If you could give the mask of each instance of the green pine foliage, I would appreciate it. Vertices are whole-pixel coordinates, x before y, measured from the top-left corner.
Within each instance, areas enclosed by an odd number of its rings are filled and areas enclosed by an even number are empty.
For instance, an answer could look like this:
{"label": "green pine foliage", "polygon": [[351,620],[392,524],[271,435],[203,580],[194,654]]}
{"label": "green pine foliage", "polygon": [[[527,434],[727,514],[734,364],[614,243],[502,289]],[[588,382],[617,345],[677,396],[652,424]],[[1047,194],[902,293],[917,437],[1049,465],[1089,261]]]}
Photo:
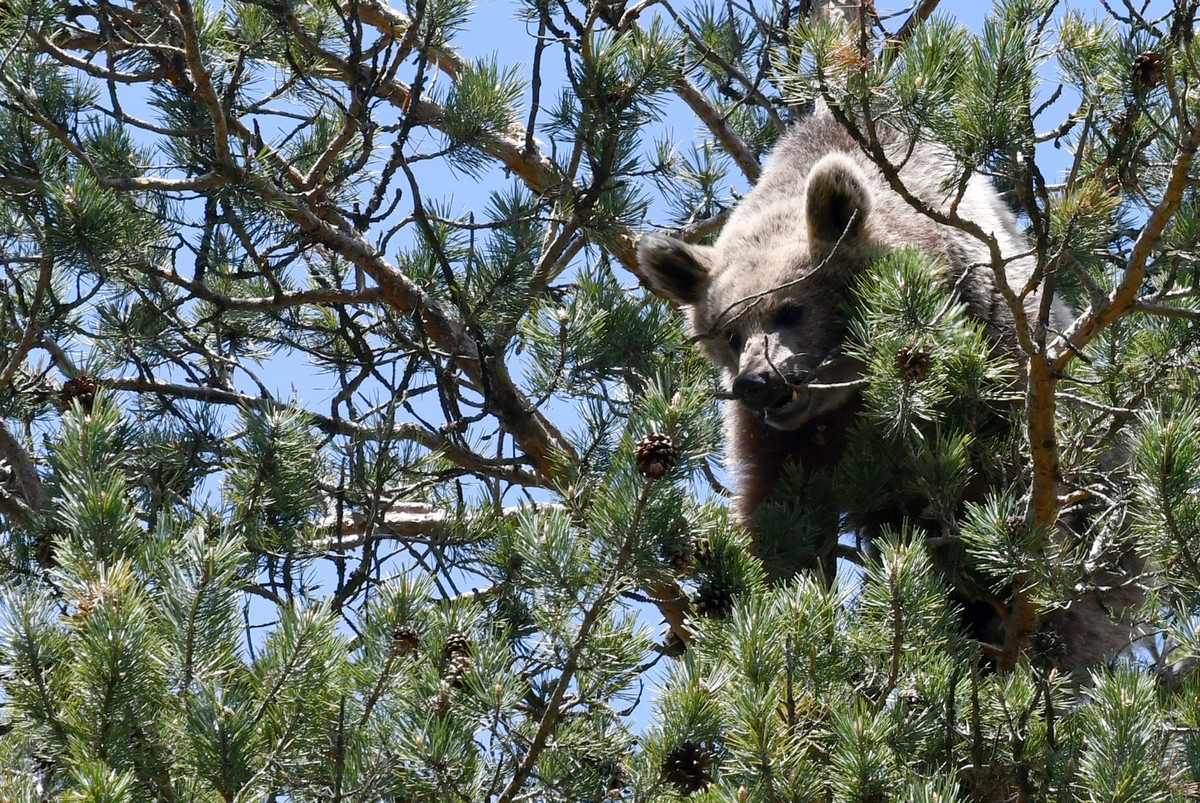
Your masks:
{"label": "green pine foliage", "polygon": [[[1200,797],[1200,288],[1196,2],[1077,6],[1049,0],[1004,0],[968,26],[950,3],[825,15],[830,3],[462,2],[83,2],[0,1],[0,801],[54,801],[800,801],[804,802],[1187,801]],[[957,168],[950,196],[981,172],[1004,192],[1026,230],[1039,273],[1014,296],[1058,294],[1076,317],[1061,330],[1033,313],[1013,356],[969,312],[945,266],[912,249],[877,255],[844,299],[845,355],[861,364],[861,414],[834,469],[787,468],[750,534],[730,508],[740,476],[723,468],[722,385],[677,313],[639,286],[635,242],[650,228],[709,243],[789,122],[824,104],[879,162],[888,131],[941,144]],[[1069,671],[1054,633],[1017,622],[1018,601],[1044,620],[1093,605],[1098,587],[1114,593],[1137,631],[1105,661]]]}

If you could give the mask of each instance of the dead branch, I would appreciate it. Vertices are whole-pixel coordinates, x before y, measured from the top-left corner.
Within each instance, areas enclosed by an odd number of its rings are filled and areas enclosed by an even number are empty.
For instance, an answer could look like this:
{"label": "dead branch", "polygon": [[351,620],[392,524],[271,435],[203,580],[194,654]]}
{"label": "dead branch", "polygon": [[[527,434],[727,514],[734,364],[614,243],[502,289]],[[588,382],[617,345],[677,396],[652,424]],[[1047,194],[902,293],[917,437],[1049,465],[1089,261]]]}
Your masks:
{"label": "dead branch", "polygon": [[[28,528],[47,503],[48,497],[33,458],[0,420],[0,511]],[[11,494],[4,486],[15,492]]]}

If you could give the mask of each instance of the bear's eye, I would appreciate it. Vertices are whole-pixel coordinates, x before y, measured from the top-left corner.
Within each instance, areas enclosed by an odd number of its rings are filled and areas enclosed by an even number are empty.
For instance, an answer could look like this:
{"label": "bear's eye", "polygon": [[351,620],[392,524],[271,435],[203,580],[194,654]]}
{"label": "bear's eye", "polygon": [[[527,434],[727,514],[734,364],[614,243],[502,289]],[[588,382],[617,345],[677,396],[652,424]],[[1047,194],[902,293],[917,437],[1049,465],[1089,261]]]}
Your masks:
{"label": "bear's eye", "polygon": [[788,303],[779,308],[774,315],[774,322],[779,327],[789,327],[799,324],[803,316],[803,305],[796,303]]}
{"label": "bear's eye", "polygon": [[732,351],[736,353],[740,353],[744,344],[744,342],[741,334],[735,331],[730,330],[725,332],[725,336],[727,343]]}

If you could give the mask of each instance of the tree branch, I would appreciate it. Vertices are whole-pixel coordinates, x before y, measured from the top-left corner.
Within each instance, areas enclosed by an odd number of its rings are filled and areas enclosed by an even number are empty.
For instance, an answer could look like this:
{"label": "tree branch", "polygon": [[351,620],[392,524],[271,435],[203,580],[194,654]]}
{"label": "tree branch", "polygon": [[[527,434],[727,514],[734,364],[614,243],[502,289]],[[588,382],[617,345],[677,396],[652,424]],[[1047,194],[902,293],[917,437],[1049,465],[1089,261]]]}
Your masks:
{"label": "tree branch", "polygon": [[761,174],[761,168],[755,154],[713,106],[694,83],[685,76],[681,76],[674,84],[675,93],[685,102],[712,133],[749,181],[756,182]]}
{"label": "tree branch", "polygon": [[592,628],[616,598],[620,584],[625,578],[626,566],[634,554],[634,543],[638,530],[637,524],[643,513],[653,484],[647,481],[644,485],[622,546],[600,590],[590,606],[584,611],[575,640],[562,665],[562,669],[546,702],[546,707],[524,759],[515,770],[511,779],[497,798],[497,803],[512,803],[532,771],[550,735],[554,730],[562,713],[560,709],[568,689],[571,688],[580,659],[588,643]]}
{"label": "tree branch", "polygon": [[[343,13],[348,16],[353,16],[356,12],[361,22],[374,28],[381,34],[394,40],[408,35],[413,21],[406,15],[377,0],[361,0],[357,2],[348,2],[343,7]],[[426,49],[427,57],[440,71],[455,79],[465,66],[465,61],[451,49],[440,46],[433,46]]]}
{"label": "tree branch", "polygon": [[885,46],[889,51],[898,51],[913,34],[919,25],[929,18],[939,5],[940,0],[920,0],[912,13],[894,36],[889,38]]}
{"label": "tree branch", "polygon": [[1104,328],[1136,305],[1148,264],[1158,247],[1162,236],[1182,202],[1186,191],[1194,183],[1190,173],[1200,141],[1200,128],[1181,132],[1177,154],[1172,161],[1168,180],[1163,195],[1154,206],[1134,243],[1119,283],[1103,301],[1092,303],[1055,342],[1049,351],[1050,369],[1056,374],[1062,374],[1071,360],[1087,346]]}
{"label": "tree branch", "polygon": [[[0,511],[26,527],[32,526],[34,520],[48,502],[48,495],[38,473],[33,458],[0,420],[0,460],[7,468],[8,472],[0,472]],[[4,484],[16,490],[16,496],[3,490]]]}
{"label": "tree branch", "polygon": [[467,471],[522,485],[538,486],[544,483],[542,479],[509,461],[503,461],[483,457],[448,440],[445,436],[411,423],[389,423],[385,426],[373,427],[351,420],[326,416],[270,398],[255,396],[217,388],[177,384],[139,377],[103,378],[97,383],[108,389],[140,393],[151,393],[170,398],[210,402],[260,410],[282,407],[296,409],[310,419],[314,427],[329,435],[345,435],[377,440],[388,439],[418,443]]}
{"label": "tree branch", "polygon": [[[430,540],[430,536],[447,523],[454,520],[454,515],[445,509],[423,502],[398,502],[390,503],[386,510],[369,514],[334,510],[318,521],[316,526],[323,535],[309,544],[314,548],[326,552],[338,552],[351,550],[375,541],[393,539],[412,541]],[[528,511],[527,505],[505,507],[500,514],[507,518],[517,517]],[[539,511],[564,510],[563,505],[537,505]]]}

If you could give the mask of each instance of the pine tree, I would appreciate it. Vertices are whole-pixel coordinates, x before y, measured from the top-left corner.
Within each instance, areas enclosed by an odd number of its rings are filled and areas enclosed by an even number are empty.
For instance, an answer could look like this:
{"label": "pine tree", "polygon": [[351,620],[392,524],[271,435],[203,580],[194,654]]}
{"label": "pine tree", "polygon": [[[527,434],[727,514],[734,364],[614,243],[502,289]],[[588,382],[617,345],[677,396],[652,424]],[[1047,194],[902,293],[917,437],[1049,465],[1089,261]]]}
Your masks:
{"label": "pine tree", "polygon": [[[505,7],[528,66],[460,49],[475,10],[461,0],[0,1],[0,801],[299,800],[1186,801],[1200,788],[1200,418],[1199,44],[1194,0],[1073,9],[1052,0],[1002,0],[972,29],[923,0],[893,13],[872,3],[518,2]],[[794,571],[771,580],[727,506],[717,382],[674,311],[639,286],[634,244],[655,226],[697,243],[713,237],[783,130],[822,103],[890,175],[881,130],[942,143],[964,179],[983,172],[1019,211],[1039,266],[1036,290],[1065,299],[1077,314],[1064,331],[1022,318],[1023,367],[999,355],[924,254],[906,249],[877,260],[854,287],[849,348],[864,366],[862,423],[836,472],[791,476],[761,526]],[[1101,586],[1127,591],[1144,638],[1088,672],[1064,666],[1063,646],[1037,627]],[[870,541],[844,529],[845,513],[890,505],[889,495],[927,498],[929,506]],[[963,628],[965,596],[1002,608],[1006,632],[972,639]],[[981,480],[989,493],[963,505],[964,487]]]}

